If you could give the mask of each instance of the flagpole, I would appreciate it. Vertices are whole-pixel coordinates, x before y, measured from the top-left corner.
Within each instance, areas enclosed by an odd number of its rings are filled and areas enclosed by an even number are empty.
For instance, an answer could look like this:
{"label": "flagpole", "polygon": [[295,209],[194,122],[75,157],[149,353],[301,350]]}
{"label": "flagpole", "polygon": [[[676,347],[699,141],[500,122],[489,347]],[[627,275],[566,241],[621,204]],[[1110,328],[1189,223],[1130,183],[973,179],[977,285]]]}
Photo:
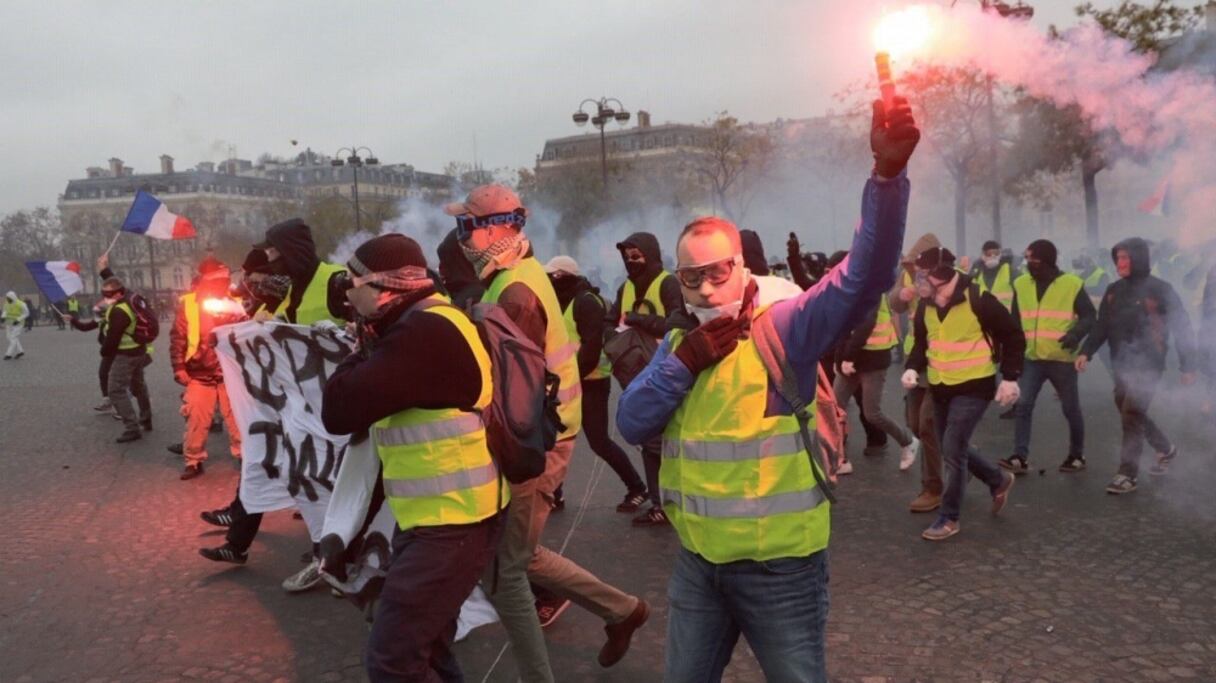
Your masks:
{"label": "flagpole", "polygon": [[115,245],[117,241],[117,239],[121,236],[122,232],[120,229],[116,234],[115,237],[105,251],[102,256],[108,256],[111,251]]}

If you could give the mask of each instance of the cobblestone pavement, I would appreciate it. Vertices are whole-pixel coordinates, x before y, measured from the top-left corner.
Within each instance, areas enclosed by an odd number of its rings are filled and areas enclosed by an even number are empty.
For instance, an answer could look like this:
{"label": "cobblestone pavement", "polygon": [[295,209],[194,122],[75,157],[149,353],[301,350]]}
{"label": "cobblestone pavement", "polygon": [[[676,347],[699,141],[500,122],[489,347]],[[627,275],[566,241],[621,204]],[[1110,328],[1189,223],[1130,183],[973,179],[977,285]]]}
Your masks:
{"label": "cobblestone pavement", "polygon": [[[898,472],[895,457],[855,458],[857,473],[843,481],[834,518],[828,651],[831,676],[836,681],[1216,681],[1216,574],[1214,464],[1208,421],[1193,414],[1198,395],[1187,389],[1153,408],[1166,432],[1177,436],[1182,455],[1167,478],[1142,477],[1140,491],[1117,499],[1101,492],[1114,468],[1119,429],[1104,371],[1097,366],[1083,380],[1089,432],[1089,472],[1065,476],[1054,471],[1063,456],[1064,424],[1050,390],[1040,400],[1032,463],[1047,470],[1020,478],[1004,515],[992,519],[982,487],[970,486],[959,537],[931,545],[917,535],[932,519],[905,511],[919,487],[915,474]],[[207,474],[191,482],[176,479],[182,463],[163,448],[181,437],[176,393],[162,349],[149,373],[156,409],[156,431],[132,445],[114,444],[121,425],[88,409],[98,400],[94,335],[39,328],[25,337],[27,358],[0,364],[0,517],[9,531],[0,558],[0,681],[363,681],[361,655],[367,629],[359,612],[321,590],[294,597],[280,590],[280,580],[297,570],[308,545],[304,526],[287,512],[268,514],[246,567],[211,564],[197,555],[198,547],[222,544],[222,534],[198,520],[198,512],[229,501],[237,471],[220,438],[212,438]],[[666,579],[676,543],[671,530],[635,529],[612,509],[624,491],[581,441],[566,489],[569,506],[551,521],[546,540],[609,581],[648,599],[656,609],[624,661],[608,671],[593,662],[604,632],[592,615],[573,608],[546,632],[558,681],[659,681],[662,669]],[[500,626],[481,628],[456,648],[469,681],[513,681],[513,663]],[[998,420],[991,409],[975,442],[994,458],[1007,453],[1013,422]],[[730,681],[762,681],[758,666],[741,643],[727,675]],[[887,409],[897,412],[900,399],[892,384]]]}

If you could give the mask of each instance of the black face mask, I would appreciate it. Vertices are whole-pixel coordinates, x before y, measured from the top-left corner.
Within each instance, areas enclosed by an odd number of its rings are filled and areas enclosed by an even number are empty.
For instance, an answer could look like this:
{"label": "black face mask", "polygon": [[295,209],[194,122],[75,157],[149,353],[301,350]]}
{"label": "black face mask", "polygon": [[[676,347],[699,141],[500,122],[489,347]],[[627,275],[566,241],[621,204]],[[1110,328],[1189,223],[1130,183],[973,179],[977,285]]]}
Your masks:
{"label": "black face mask", "polygon": [[551,277],[550,279],[555,291],[559,297],[564,299],[566,295],[572,293],[577,287],[579,278],[570,276],[563,276],[565,277],[555,278]]}
{"label": "black face mask", "polygon": [[268,265],[271,274],[276,275],[288,275],[287,266],[285,259],[281,257],[270,263]]}
{"label": "black face mask", "polygon": [[645,261],[639,261],[627,260],[625,263],[625,268],[629,277],[636,277],[641,275],[646,271],[647,265]]}

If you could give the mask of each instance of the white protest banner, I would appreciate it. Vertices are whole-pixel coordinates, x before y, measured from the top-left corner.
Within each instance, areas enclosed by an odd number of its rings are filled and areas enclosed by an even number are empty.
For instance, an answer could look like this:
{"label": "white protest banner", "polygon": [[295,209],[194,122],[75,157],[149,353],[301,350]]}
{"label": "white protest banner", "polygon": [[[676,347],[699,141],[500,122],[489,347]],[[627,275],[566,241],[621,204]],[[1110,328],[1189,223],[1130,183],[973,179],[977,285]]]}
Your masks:
{"label": "white protest banner", "polygon": [[332,435],[325,430],[320,419],[324,383],[352,348],[334,329],[321,329],[281,323],[252,321],[216,328],[218,352],[233,413],[241,432],[243,457],[240,497],[247,512],[267,512],[297,506],[306,521],[313,541],[319,541],[327,508],[349,437]]}

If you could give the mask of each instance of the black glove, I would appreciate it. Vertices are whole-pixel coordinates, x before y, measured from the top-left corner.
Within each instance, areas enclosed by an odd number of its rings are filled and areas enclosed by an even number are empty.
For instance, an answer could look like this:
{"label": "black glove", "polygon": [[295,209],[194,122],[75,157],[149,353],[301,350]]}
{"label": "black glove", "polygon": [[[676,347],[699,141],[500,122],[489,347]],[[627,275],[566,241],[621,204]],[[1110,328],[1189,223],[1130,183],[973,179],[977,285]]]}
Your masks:
{"label": "black glove", "polygon": [[744,330],[744,322],[737,318],[722,317],[703,324],[689,332],[675,351],[675,356],[695,375],[718,362],[734,351]]}
{"label": "black glove", "polygon": [[345,583],[347,578],[344,554],[346,549],[345,544],[337,534],[330,533],[323,537],[319,543],[319,552],[323,571],[341,582]]}
{"label": "black glove", "polygon": [[871,145],[875,160],[875,170],[881,177],[894,178],[905,168],[920,139],[920,132],[917,128],[906,98],[895,96],[892,112],[887,112],[882,100],[878,100],[873,103],[871,138]]}
{"label": "black glove", "polygon": [[795,233],[791,232],[790,231],[787,243],[787,256],[791,259],[797,259],[801,257],[800,243]]}

